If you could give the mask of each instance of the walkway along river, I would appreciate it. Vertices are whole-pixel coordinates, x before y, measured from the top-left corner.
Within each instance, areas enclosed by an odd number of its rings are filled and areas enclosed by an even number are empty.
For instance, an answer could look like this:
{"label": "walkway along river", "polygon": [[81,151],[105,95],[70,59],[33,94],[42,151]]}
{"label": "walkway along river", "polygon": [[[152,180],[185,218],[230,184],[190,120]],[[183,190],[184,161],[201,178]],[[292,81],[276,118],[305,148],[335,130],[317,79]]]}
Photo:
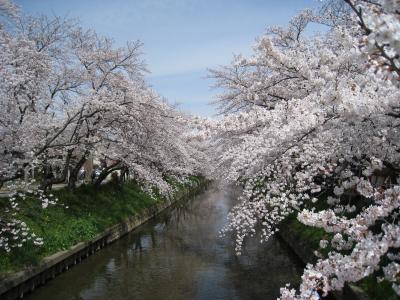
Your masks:
{"label": "walkway along river", "polygon": [[209,190],[191,200],[178,203],[173,209],[168,209],[157,217],[108,247],[90,257],[85,261],[36,290],[25,298],[31,300],[73,300],[94,299],[99,300],[146,299],[157,300],[174,299],[276,299],[279,294],[279,288],[286,283],[298,284],[302,268],[297,259],[286,245],[277,239],[271,239],[268,243],[261,245],[255,240],[249,241],[243,254],[238,258],[234,253],[233,239],[229,236],[223,238],[219,237],[219,231],[226,223],[226,217],[236,198],[233,192],[220,190],[212,186]]}

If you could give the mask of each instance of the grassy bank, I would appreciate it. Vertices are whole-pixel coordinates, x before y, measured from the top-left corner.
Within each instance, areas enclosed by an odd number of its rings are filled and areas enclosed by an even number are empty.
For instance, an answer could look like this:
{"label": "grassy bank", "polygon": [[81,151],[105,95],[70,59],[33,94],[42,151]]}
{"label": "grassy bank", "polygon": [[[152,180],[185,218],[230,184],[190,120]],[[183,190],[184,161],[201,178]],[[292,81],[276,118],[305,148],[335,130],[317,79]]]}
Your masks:
{"label": "grassy bank", "polygon": [[[290,215],[280,227],[280,236],[294,249],[296,253],[304,263],[316,263],[317,257],[313,254],[315,250],[319,250],[320,253],[326,257],[329,251],[329,246],[325,249],[319,249],[319,241],[322,239],[329,239],[332,237],[322,229],[307,226],[299,222],[294,215]],[[372,300],[394,300],[399,299],[391,287],[391,283],[386,280],[379,282],[377,280],[377,276],[374,274],[354,284],[358,287]]]}
{"label": "grassy bank", "polygon": [[[73,192],[63,189],[51,192],[59,199],[57,204],[42,210],[39,202],[34,199],[27,199],[22,203],[20,212],[17,217],[27,223],[34,233],[43,238],[44,244],[40,248],[29,243],[20,248],[13,249],[10,254],[0,250],[0,276],[4,277],[8,274],[37,264],[44,257],[69,248],[79,242],[90,240],[107,228],[131,216],[139,214],[145,209],[159,201],[166,201],[160,197],[152,197],[142,191],[137,184],[131,182],[120,185],[109,183],[96,188],[92,186],[81,186]],[[193,182],[203,180],[202,178],[193,176],[188,184],[184,185],[175,183],[177,194],[190,187]],[[0,199],[0,207],[2,202],[7,199]]]}

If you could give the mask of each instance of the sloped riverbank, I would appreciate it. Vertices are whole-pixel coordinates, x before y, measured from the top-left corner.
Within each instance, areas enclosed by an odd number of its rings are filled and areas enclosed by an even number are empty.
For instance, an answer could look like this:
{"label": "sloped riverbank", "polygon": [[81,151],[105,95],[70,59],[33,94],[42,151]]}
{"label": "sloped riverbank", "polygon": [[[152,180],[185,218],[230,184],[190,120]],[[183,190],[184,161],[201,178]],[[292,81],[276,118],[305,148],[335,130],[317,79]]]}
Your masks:
{"label": "sloped riverbank", "polygon": [[[306,226],[300,223],[294,216],[289,216],[280,226],[278,235],[293,251],[304,264],[317,262],[317,258],[313,252],[319,248],[319,241],[325,237],[326,237],[327,233],[320,229]],[[386,282],[378,283],[375,278],[371,276],[355,284],[346,285],[342,291],[333,294],[334,299],[341,300],[379,300],[383,299],[388,300],[394,300],[398,298],[391,288],[390,283]]]}
{"label": "sloped riverbank", "polygon": [[[33,217],[27,221],[32,225],[43,226],[44,241],[59,237],[65,245],[71,244],[75,239],[81,240],[62,251],[57,251],[53,254],[47,255],[35,264],[23,266],[14,264],[13,268],[19,267],[23,270],[16,272],[3,272],[0,284],[0,299],[17,299],[53,278],[107,245],[113,242],[144,223],[175,203],[198,193],[207,187],[208,181],[201,177],[192,177],[190,184],[178,186],[177,191],[172,199],[153,198],[143,192],[135,185],[131,183],[121,187],[104,186],[100,192],[83,187],[85,190],[78,203],[79,194],[60,197],[61,203],[71,205],[58,206],[47,212],[53,217],[58,217],[58,220],[53,220],[49,224],[43,223],[39,225],[36,223],[47,221],[49,216]],[[53,241],[54,248],[41,249],[42,253],[33,253],[29,259],[36,259],[42,254],[50,251],[63,243]],[[82,221],[82,226],[75,228],[75,232],[68,238],[70,222],[78,224]],[[81,220],[85,214],[90,220],[86,223]],[[10,264],[12,263],[3,256],[1,261]],[[25,249],[24,255],[29,257],[29,249]],[[6,267],[3,262],[2,269]],[[111,223],[116,225],[106,226]],[[97,200],[95,195],[100,196]],[[114,221],[120,219],[119,223]]]}

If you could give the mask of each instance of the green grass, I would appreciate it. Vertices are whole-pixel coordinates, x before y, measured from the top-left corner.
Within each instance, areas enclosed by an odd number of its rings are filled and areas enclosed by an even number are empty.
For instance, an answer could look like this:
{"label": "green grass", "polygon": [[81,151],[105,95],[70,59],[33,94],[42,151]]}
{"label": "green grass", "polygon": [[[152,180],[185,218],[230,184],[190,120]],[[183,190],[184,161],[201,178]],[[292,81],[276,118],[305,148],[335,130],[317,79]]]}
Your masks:
{"label": "green grass", "polygon": [[[90,240],[107,228],[131,216],[140,214],[145,209],[163,199],[159,196],[152,197],[142,191],[137,184],[130,182],[122,185],[110,184],[103,185],[97,188],[93,186],[82,186],[71,192],[65,189],[51,192],[59,199],[58,203],[42,210],[39,201],[28,198],[20,204],[21,210],[17,218],[25,221],[35,234],[43,238],[44,244],[41,248],[28,243],[22,247],[14,249],[9,253],[0,250],[0,276],[5,276],[10,273],[38,264],[43,257],[53,254],[58,251],[67,249],[79,242]],[[177,187],[176,195],[187,189],[188,185],[174,183]],[[190,181],[201,181],[201,178],[193,176]],[[0,198],[0,202],[6,200]]]}
{"label": "green grass", "polygon": [[310,249],[315,250],[319,250],[319,244],[320,240],[324,239],[328,239],[328,235],[323,229],[307,226],[298,221],[295,214],[290,214],[284,222],[285,226],[287,226],[291,232],[302,240],[306,241]]}
{"label": "green grass", "polygon": [[366,277],[356,284],[358,286],[364,291],[367,293],[371,300],[378,300],[382,299],[389,300],[395,300],[399,299],[394,291],[391,286],[393,284],[386,280],[385,280],[381,282],[377,282],[376,277],[372,275],[371,275],[367,277]]}

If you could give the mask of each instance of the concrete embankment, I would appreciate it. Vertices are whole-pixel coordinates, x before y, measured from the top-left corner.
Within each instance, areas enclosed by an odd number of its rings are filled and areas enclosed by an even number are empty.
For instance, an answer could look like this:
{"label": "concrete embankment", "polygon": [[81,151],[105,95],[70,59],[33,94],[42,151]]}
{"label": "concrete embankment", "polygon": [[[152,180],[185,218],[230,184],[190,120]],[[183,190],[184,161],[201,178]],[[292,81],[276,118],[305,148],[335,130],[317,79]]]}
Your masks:
{"label": "concrete embankment", "polygon": [[58,252],[43,259],[38,265],[11,275],[4,279],[0,283],[0,300],[11,300],[23,298],[24,295],[32,291],[39,286],[44,284],[59,274],[69,269],[97,251],[105,247],[151,219],[167,208],[172,206],[179,201],[184,201],[206,189],[209,183],[206,179],[194,182],[192,186],[182,191],[171,200],[167,200],[157,203],[146,209],[139,215],[132,216],[100,233],[93,239],[89,241],[79,243],[75,245],[67,250]]}

